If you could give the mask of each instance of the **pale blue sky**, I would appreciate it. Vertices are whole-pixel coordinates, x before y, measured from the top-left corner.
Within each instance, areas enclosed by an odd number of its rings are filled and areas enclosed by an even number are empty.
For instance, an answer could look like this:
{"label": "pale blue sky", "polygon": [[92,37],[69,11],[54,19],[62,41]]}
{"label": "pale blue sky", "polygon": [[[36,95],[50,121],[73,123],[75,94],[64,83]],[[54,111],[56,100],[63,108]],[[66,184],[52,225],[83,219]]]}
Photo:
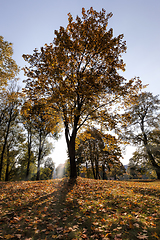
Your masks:
{"label": "pale blue sky", "polygon": [[[126,65],[126,71],[123,75],[128,79],[136,76],[140,78],[144,84],[149,84],[147,91],[151,92],[155,95],[159,94],[160,90],[160,0],[79,0],[0,0],[0,33],[4,38],[6,40],[13,43],[14,54],[13,58],[21,68],[24,66],[25,62],[22,57],[22,54],[32,54],[34,49],[42,46],[46,43],[52,42],[54,35],[54,30],[59,29],[60,25],[66,27],[68,18],[67,13],[70,12],[74,17],[77,15],[81,16],[81,11],[82,7],[88,9],[92,6],[95,10],[99,11],[103,8],[108,12],[112,12],[113,16],[109,21],[109,27],[112,27],[114,31],[114,35],[124,34],[124,40],[126,40],[127,46],[127,52],[123,58]],[[65,146],[64,140],[57,144],[53,155],[54,161],[58,161],[61,163],[66,156],[63,150]],[[130,156],[128,152],[124,162],[125,164]],[[19,78],[23,79],[23,73],[21,73]]]}

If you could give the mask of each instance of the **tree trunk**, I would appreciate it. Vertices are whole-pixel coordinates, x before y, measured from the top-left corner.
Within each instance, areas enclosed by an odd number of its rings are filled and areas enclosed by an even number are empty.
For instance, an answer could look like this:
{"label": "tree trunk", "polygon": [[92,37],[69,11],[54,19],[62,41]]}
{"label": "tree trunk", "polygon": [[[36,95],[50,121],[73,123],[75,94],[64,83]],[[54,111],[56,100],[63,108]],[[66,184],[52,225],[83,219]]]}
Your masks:
{"label": "tree trunk", "polygon": [[94,179],[96,179],[95,171],[94,166],[93,159],[91,159],[92,172],[93,172]]}
{"label": "tree trunk", "polygon": [[143,142],[145,147],[150,161],[153,167],[156,172],[157,176],[157,180],[158,178],[160,181],[160,167],[156,162],[154,157],[150,150],[148,143],[147,135],[145,133],[142,127],[143,138]]}
{"label": "tree trunk", "polygon": [[7,165],[5,177],[5,181],[9,181],[9,166],[10,162],[9,155],[9,150],[7,146]]}
{"label": "tree trunk", "polygon": [[96,172],[96,179],[100,179],[99,168],[98,159],[98,155],[96,158],[95,156],[95,160]]}
{"label": "tree trunk", "polygon": [[160,167],[156,162],[148,146],[145,146],[146,148],[147,153],[150,161],[153,167],[156,172],[157,176],[157,180],[158,178],[160,181]]}
{"label": "tree trunk", "polygon": [[87,178],[89,178],[89,173],[88,164],[86,160],[86,168]]}
{"label": "tree trunk", "polygon": [[68,125],[65,121],[65,136],[67,144],[68,151],[70,163],[70,179],[74,179],[77,178],[77,172],[75,158],[75,142],[77,130],[76,131],[77,125],[78,124],[75,124],[73,130],[69,140],[69,130]]}
{"label": "tree trunk", "polygon": [[3,162],[5,150],[7,143],[8,136],[11,122],[11,115],[10,113],[10,118],[8,123],[7,130],[5,137],[3,146],[1,155],[0,168],[0,181],[1,179],[2,172]]}
{"label": "tree trunk", "polygon": [[26,176],[26,180],[30,179],[29,178],[30,165],[31,157],[31,134],[28,130],[28,158],[27,167]]}
{"label": "tree trunk", "polygon": [[157,172],[156,170],[157,178],[159,181],[160,179],[160,168]]}
{"label": "tree trunk", "polygon": [[39,151],[38,160],[37,171],[37,175],[36,180],[40,180],[40,155],[41,155]]}
{"label": "tree trunk", "polygon": [[39,148],[38,160],[37,171],[37,175],[36,180],[40,180],[40,163],[42,150],[40,149]]}
{"label": "tree trunk", "polygon": [[7,161],[7,165],[5,177],[5,181],[9,181],[9,163]]}
{"label": "tree trunk", "polygon": [[37,175],[36,180],[40,180],[40,164],[42,149],[42,137],[40,133],[40,138],[39,147],[38,160],[37,171]]}
{"label": "tree trunk", "polygon": [[75,137],[72,137],[70,141],[69,142],[68,150],[69,154],[70,162],[70,178],[72,179],[77,178],[76,162],[75,161]]}
{"label": "tree trunk", "polygon": [[92,168],[92,170],[94,178],[95,180],[96,178],[94,166],[93,157],[91,146],[90,140],[89,142],[90,155],[90,159]]}

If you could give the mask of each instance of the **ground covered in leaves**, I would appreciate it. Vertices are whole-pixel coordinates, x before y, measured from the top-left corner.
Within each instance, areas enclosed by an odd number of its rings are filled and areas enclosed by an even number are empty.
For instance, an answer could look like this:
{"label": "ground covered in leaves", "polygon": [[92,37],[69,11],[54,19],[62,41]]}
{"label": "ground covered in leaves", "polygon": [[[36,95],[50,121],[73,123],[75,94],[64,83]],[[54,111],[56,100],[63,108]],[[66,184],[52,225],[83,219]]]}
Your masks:
{"label": "ground covered in leaves", "polygon": [[145,183],[135,182],[105,181],[79,178],[75,181],[70,183],[67,179],[31,182],[24,181],[18,182],[0,183],[0,239],[23,239],[27,240],[48,239],[66,239],[79,240],[88,239],[107,240],[111,239],[120,240],[148,239],[152,240],[156,239],[160,239],[160,182],[149,182]]}

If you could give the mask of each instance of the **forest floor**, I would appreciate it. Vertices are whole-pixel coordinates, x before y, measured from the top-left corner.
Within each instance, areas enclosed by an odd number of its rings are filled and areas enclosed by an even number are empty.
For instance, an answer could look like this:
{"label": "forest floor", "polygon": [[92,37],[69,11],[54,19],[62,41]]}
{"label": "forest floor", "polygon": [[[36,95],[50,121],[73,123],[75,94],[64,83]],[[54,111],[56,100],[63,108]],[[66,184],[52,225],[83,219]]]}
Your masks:
{"label": "forest floor", "polygon": [[31,240],[66,239],[79,240],[88,239],[107,240],[111,239],[118,240],[126,240],[143,239],[154,240],[160,239],[160,181],[150,182],[125,182],[127,181],[97,180],[80,178],[70,183],[67,178],[42,181],[37,181],[7,182],[0,182],[0,239],[17,239]]}

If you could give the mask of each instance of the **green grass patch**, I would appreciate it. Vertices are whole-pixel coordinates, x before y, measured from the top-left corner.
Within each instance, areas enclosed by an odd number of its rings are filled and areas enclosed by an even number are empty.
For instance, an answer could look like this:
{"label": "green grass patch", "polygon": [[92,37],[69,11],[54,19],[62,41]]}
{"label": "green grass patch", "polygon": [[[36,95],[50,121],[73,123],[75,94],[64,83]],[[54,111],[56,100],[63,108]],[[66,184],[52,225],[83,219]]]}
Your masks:
{"label": "green grass patch", "polygon": [[77,240],[88,239],[100,239],[104,240],[109,239],[121,240],[147,239],[151,240],[160,239],[160,181],[150,182],[107,181],[79,178],[75,181],[71,183],[68,179],[28,182],[18,182],[0,183],[0,223],[1,227],[0,234],[0,239],[22,239],[26,240],[69,239]]}

